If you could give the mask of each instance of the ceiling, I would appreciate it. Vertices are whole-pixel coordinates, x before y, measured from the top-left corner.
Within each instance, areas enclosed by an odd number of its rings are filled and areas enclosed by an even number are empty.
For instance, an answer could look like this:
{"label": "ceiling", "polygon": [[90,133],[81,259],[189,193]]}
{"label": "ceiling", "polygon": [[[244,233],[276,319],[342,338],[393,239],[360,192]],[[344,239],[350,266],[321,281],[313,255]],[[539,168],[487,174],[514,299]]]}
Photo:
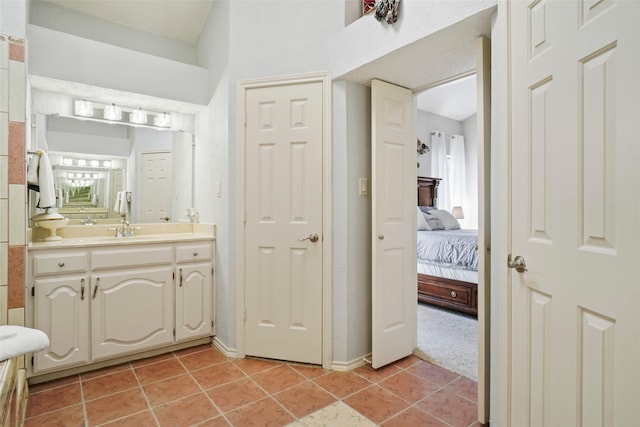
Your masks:
{"label": "ceiling", "polygon": [[[150,33],[192,44],[196,43],[209,14],[214,0],[41,0],[107,21]],[[419,94],[417,98],[418,109],[459,121],[465,120],[476,112],[476,96],[475,75],[440,85]],[[417,76],[430,74],[426,70],[434,70],[434,64],[423,60],[421,64],[402,68],[412,70],[411,75]],[[416,87],[417,82],[405,82],[396,75],[392,80],[408,87]],[[348,76],[347,79],[358,81],[358,77],[368,82],[371,78],[380,76]],[[397,63],[391,59],[392,69],[397,73]],[[369,66],[369,72],[379,72],[374,66]],[[420,71],[421,67],[426,67],[424,74]],[[423,55],[410,55],[415,58]]]}
{"label": "ceiling", "polygon": [[477,112],[476,74],[473,74],[454,81],[440,85],[422,92],[417,95],[417,109],[445,117],[462,122]]}
{"label": "ceiling", "polygon": [[196,43],[209,14],[214,0],[41,0],[110,22],[115,23],[146,32],[192,44]]}

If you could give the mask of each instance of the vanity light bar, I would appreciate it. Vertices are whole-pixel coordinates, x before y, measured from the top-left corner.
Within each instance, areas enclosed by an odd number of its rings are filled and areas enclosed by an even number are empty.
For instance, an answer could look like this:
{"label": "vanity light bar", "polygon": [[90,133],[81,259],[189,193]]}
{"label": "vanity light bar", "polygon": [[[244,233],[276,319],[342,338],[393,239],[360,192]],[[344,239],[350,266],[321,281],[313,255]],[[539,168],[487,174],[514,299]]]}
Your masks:
{"label": "vanity light bar", "polygon": [[129,120],[131,123],[140,124],[146,124],[147,122],[147,112],[142,110],[140,107],[139,109],[135,110],[132,111],[129,115]]}
{"label": "vanity light bar", "polygon": [[83,167],[88,165],[95,168],[101,168],[99,167],[107,168],[111,168],[111,160],[106,160],[102,161],[96,160],[75,159],[67,157],[62,158],[62,164],[66,166],[83,166]]}
{"label": "vanity light bar", "polygon": [[93,111],[93,103],[89,101],[84,100],[74,100],[74,114],[79,116],[86,117],[93,117],[94,112]]}
{"label": "vanity light bar", "polygon": [[171,127],[171,115],[165,112],[160,114],[159,114],[154,117],[154,125],[160,127],[166,128]]}
{"label": "vanity light bar", "polygon": [[120,121],[122,116],[122,112],[121,108],[112,103],[111,105],[105,106],[104,110],[103,111],[103,115],[104,119],[115,121]]}
{"label": "vanity light bar", "polygon": [[165,128],[171,128],[172,124],[172,114],[167,112],[157,113],[145,111],[141,108],[133,109],[126,107],[121,107],[113,103],[106,105],[82,99],[83,100],[74,100],[73,109],[75,116],[84,117],[99,121],[130,123],[137,125]]}

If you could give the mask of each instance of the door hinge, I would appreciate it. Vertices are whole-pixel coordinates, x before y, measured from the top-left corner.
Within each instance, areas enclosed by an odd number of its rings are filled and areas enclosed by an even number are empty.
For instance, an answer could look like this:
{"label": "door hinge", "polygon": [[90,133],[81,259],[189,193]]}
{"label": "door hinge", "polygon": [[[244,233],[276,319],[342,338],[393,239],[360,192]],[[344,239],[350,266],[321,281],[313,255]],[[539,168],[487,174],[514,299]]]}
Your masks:
{"label": "door hinge", "polygon": [[34,297],[35,295],[35,289],[34,285],[31,289],[31,296]]}
{"label": "door hinge", "polygon": [[212,266],[211,271],[211,275],[214,276],[214,270]]}
{"label": "door hinge", "polygon": [[175,340],[176,335],[176,331],[174,327],[173,332],[173,337]]}
{"label": "door hinge", "polygon": [[34,366],[34,356],[32,356],[31,359],[31,366]]}
{"label": "door hinge", "polygon": [[175,280],[175,270],[172,274],[172,280],[176,281]]}
{"label": "door hinge", "polygon": [[214,326],[214,323],[212,319],[211,324],[211,328],[215,327]]}

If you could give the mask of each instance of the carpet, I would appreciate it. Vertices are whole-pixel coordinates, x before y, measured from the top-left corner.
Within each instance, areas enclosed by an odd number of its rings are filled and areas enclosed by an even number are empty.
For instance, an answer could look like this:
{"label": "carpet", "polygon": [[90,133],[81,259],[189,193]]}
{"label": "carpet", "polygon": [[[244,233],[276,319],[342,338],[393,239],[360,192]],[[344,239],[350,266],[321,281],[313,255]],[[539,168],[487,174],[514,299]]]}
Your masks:
{"label": "carpet", "polygon": [[422,303],[418,303],[418,345],[413,354],[418,357],[471,379],[477,382],[477,343],[478,337],[477,320],[473,317]]}

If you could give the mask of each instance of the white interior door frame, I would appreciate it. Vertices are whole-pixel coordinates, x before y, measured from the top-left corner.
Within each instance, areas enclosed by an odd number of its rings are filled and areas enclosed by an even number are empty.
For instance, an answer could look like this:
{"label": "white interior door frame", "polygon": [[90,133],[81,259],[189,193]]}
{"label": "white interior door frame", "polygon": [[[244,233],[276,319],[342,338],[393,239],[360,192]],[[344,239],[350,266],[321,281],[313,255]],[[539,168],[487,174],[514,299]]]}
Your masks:
{"label": "white interior door frame", "polygon": [[511,344],[511,332],[510,327],[511,311],[509,302],[511,301],[511,278],[505,264],[509,253],[511,253],[511,165],[510,161],[511,153],[511,113],[510,109],[511,89],[511,71],[509,65],[511,61],[511,52],[508,42],[510,34],[509,10],[511,6],[510,2],[504,1],[498,12],[496,27],[497,37],[500,42],[495,48],[499,49],[496,67],[499,71],[498,86],[498,123],[499,129],[498,148],[499,156],[497,165],[499,178],[495,186],[498,190],[498,194],[494,198],[497,202],[498,219],[497,242],[497,252],[494,256],[492,266],[498,289],[498,315],[501,320],[494,330],[498,330],[498,353],[497,362],[499,382],[495,383],[500,393],[495,392],[497,415],[496,423],[508,425],[511,418],[511,370],[509,365]]}
{"label": "white interior door frame", "polygon": [[236,228],[236,273],[237,277],[236,296],[236,357],[245,357],[245,298],[246,294],[245,273],[245,229],[246,155],[245,148],[246,134],[245,129],[246,107],[246,91],[252,89],[277,86],[283,86],[304,83],[321,82],[323,89],[323,135],[322,139],[323,185],[323,250],[322,271],[323,277],[322,294],[322,367],[329,370],[332,365],[332,223],[332,194],[331,113],[331,79],[329,73],[312,73],[260,79],[255,79],[238,81],[236,94],[237,104],[237,140],[236,185],[237,192],[236,203],[236,211],[239,218]]}

